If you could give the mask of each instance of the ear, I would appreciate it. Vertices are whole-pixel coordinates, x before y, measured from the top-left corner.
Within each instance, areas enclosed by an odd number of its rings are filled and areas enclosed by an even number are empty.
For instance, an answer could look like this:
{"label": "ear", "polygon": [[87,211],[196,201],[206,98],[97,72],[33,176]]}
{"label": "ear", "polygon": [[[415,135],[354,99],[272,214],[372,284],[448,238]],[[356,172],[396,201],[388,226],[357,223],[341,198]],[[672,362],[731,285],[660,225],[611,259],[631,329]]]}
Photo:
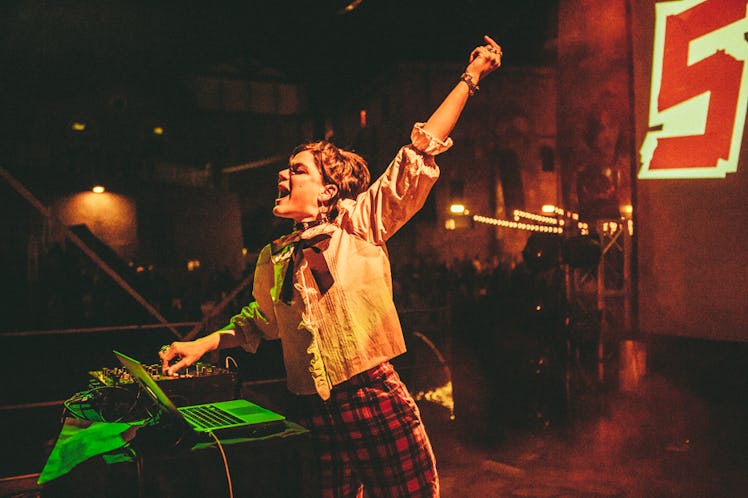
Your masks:
{"label": "ear", "polygon": [[326,203],[335,197],[338,193],[338,187],[334,184],[325,184],[322,189],[318,197],[318,198],[321,203]]}

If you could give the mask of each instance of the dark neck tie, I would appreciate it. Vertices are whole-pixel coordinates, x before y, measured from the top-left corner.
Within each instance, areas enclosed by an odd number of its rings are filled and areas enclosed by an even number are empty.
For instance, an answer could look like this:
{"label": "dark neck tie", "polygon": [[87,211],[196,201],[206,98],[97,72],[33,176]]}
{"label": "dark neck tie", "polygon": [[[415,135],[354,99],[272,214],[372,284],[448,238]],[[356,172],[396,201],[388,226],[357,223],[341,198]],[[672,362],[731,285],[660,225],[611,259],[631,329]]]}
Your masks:
{"label": "dark neck tie", "polygon": [[290,258],[285,272],[280,294],[281,300],[287,304],[291,303],[293,296],[293,283],[295,270],[306,256],[311,272],[321,294],[326,293],[334,282],[323,253],[329,243],[330,235],[323,233],[309,239],[301,239],[301,232],[295,232],[279,240],[286,244],[294,243],[293,253]]}

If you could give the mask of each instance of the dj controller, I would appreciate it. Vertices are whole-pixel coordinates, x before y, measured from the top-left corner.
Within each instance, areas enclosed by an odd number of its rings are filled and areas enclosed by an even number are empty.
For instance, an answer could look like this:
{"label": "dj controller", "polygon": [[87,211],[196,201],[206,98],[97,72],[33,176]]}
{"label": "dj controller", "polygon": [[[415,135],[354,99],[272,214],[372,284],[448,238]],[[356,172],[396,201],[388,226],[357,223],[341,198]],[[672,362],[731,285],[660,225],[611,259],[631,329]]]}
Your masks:
{"label": "dj controller", "polygon": [[[65,405],[72,416],[84,419],[98,421],[129,421],[147,418],[151,412],[153,405],[149,397],[142,394],[141,389],[124,367],[105,367],[91,372],[87,389],[78,393],[66,401]],[[146,365],[146,369],[160,387],[177,407],[235,399],[239,391],[239,385],[236,372],[209,363],[199,362],[172,376],[162,374],[160,364]]]}

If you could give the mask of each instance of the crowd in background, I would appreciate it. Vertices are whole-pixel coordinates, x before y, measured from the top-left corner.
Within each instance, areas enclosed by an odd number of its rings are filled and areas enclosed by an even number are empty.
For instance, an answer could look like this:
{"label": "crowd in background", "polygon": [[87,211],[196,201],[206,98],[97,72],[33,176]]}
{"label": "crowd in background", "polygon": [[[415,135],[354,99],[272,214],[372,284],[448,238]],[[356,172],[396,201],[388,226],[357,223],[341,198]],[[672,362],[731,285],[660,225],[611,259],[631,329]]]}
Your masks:
{"label": "crowd in background", "polygon": [[[47,329],[124,325],[154,322],[142,305],[109,275],[76,249],[54,246],[45,257],[40,268],[38,280],[27,284],[30,306],[37,311],[23,323],[22,328]],[[482,259],[475,257],[446,263],[433,258],[414,257],[392,268],[394,298],[399,309],[403,310],[441,307],[489,298],[504,298],[508,296],[513,276],[518,275],[517,262],[498,258]],[[159,268],[132,265],[117,269],[124,281],[164,317],[171,322],[200,322],[208,315],[252,273],[254,267],[248,267],[242,275],[231,275],[227,269],[212,270],[201,267],[191,270],[185,268]],[[251,279],[250,284],[245,286],[224,309],[228,313],[235,312],[250,299]]]}
{"label": "crowd in background", "polygon": [[[399,311],[406,314],[410,311],[449,307],[454,325],[484,328],[497,323],[516,322],[538,314],[538,305],[546,316],[550,310],[555,316],[562,312],[563,292],[560,271],[553,265],[538,269],[521,261],[495,256],[487,258],[474,257],[446,262],[434,257],[418,257],[398,261],[392,269],[394,299]],[[21,314],[24,320],[16,324],[5,322],[6,330],[53,329],[62,329],[155,323],[157,319],[150,312],[109,275],[75,248],[54,246],[40,264],[38,280],[26,283],[30,312]],[[164,268],[130,265],[118,269],[123,280],[168,322],[199,322],[209,319],[213,324],[226,320],[251,299],[251,275],[254,269],[251,265],[240,275],[231,275],[227,269],[188,268]],[[233,293],[233,298],[228,302],[223,302]]]}
{"label": "crowd in background", "polygon": [[[559,384],[564,353],[565,328],[568,323],[568,307],[564,298],[562,270],[555,264],[544,265],[494,256],[487,258],[474,257],[446,262],[434,257],[396,258],[397,265],[392,268],[394,296],[410,351],[417,352],[425,346],[414,339],[414,331],[426,336],[445,357],[452,370],[457,410],[481,410],[460,419],[503,420],[508,428],[511,414],[522,423],[534,417],[542,424],[559,417],[561,392]],[[28,282],[29,312],[18,313],[20,320],[4,322],[7,331],[77,329],[155,324],[159,321],[119,284],[74,247],[54,247],[41,262],[37,281]],[[119,269],[120,276],[169,323],[203,322],[207,331],[221,327],[251,299],[251,278],[254,268],[249,266],[242,275],[232,275],[226,270],[145,267],[126,265]],[[283,371],[271,367],[279,355],[276,344],[268,343],[268,356],[247,362],[246,378],[256,375],[283,376]],[[144,356],[158,345],[140,344],[135,336],[133,344]],[[77,343],[79,334],[60,338],[67,347]],[[490,430],[476,427],[485,436]],[[108,361],[104,350],[102,363]]]}

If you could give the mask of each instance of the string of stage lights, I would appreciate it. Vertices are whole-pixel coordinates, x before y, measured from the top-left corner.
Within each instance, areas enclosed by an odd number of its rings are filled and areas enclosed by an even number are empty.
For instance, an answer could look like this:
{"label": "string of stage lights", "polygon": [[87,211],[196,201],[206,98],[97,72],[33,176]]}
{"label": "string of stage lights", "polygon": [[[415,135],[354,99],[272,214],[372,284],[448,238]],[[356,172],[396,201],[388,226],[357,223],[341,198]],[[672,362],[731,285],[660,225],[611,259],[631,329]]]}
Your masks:
{"label": "string of stage lights", "polygon": [[[555,206],[543,206],[543,212],[554,213],[557,217],[541,215],[520,210],[513,210],[513,220],[509,220],[478,215],[473,215],[472,218],[474,222],[515,229],[542,233],[561,234],[570,229],[569,225],[575,223],[580,235],[589,235],[589,226],[586,222],[579,221],[579,216],[577,213],[569,212]],[[521,221],[524,219],[529,220],[529,222]]]}

